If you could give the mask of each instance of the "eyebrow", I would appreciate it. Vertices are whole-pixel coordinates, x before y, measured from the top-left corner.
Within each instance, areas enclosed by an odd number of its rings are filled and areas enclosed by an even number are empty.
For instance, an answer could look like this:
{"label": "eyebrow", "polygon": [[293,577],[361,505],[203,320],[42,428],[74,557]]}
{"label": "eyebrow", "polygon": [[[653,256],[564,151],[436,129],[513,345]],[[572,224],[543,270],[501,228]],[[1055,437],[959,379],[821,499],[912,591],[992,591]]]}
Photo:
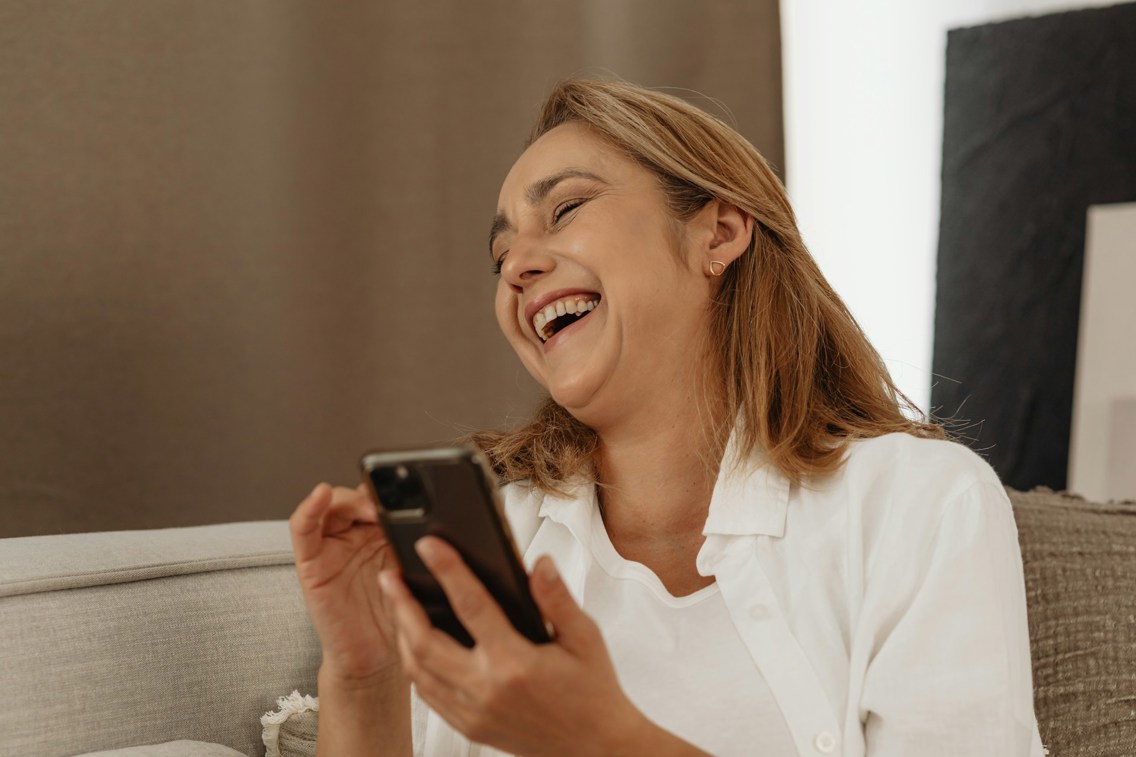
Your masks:
{"label": "eyebrow", "polygon": [[[575,178],[583,178],[606,183],[603,179],[594,173],[584,169],[574,168],[567,168],[539,180],[528,186],[525,192],[527,203],[531,206],[535,206],[543,202],[555,187],[564,180]],[[489,235],[489,247],[491,257],[494,242],[500,233],[507,231],[512,231],[513,227],[503,212],[498,212],[494,218]]]}

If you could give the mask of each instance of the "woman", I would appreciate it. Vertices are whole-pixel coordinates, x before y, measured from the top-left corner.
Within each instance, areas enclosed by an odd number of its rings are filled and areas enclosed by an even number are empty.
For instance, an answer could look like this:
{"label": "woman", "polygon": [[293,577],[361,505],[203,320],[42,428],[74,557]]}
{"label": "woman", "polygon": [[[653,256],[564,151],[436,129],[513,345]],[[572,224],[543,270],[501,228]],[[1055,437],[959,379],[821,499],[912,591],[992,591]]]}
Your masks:
{"label": "woman", "polygon": [[530,569],[533,595],[557,634],[554,643],[534,647],[517,634],[449,546],[426,538],[417,547],[478,644],[468,650],[433,628],[398,577],[369,501],[355,490],[318,485],[291,518],[298,574],[325,653],[319,675],[321,755],[406,754],[455,754],[856,755],[1041,755],[1034,717],[1023,578],[1011,508],[992,469],[932,424],[912,420],[879,358],[803,247],[785,192],[756,150],[726,125],[677,99],[622,83],[572,80],[558,85],[545,104],[529,144],[504,181],[489,243],[499,279],[495,306],[499,325],[525,366],[551,395],[528,428],[474,437],[502,475],[506,512]]}

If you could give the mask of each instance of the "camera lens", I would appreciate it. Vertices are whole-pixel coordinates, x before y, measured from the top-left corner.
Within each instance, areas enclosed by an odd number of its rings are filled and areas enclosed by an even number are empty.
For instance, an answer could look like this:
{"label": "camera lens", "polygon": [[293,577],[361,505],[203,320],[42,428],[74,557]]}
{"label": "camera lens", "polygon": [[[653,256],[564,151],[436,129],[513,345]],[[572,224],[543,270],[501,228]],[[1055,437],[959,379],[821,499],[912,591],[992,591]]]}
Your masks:
{"label": "camera lens", "polygon": [[427,498],[422,482],[414,470],[404,465],[376,468],[371,471],[371,480],[381,506],[388,511],[400,511],[424,509]]}

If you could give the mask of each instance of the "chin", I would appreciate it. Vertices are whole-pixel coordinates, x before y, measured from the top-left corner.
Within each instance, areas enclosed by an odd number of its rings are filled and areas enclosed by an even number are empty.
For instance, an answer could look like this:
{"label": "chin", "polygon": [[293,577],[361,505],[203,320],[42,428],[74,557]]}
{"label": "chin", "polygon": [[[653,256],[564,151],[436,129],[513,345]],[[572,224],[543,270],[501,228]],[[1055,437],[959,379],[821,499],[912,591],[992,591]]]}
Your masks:
{"label": "chin", "polygon": [[589,403],[594,392],[576,382],[550,381],[546,383],[546,388],[555,401],[563,407],[572,411],[586,407]]}
{"label": "chin", "polygon": [[552,399],[583,424],[594,429],[604,416],[601,405],[597,400],[597,385],[580,382],[553,382],[546,386]]}
{"label": "chin", "polygon": [[547,387],[550,395],[556,403],[568,410],[574,415],[578,417],[578,412],[585,412],[589,404],[589,399],[584,393],[571,389],[565,389],[561,387],[553,386]]}

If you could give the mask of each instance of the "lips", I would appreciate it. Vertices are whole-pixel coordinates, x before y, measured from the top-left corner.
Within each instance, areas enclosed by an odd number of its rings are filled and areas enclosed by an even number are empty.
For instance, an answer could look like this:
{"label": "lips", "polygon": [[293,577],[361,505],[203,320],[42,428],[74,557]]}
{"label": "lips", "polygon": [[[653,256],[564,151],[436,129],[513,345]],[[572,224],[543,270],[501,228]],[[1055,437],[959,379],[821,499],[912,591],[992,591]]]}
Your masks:
{"label": "lips", "polygon": [[525,307],[526,320],[541,341],[546,342],[562,329],[587,316],[598,304],[602,298],[598,293],[584,290],[560,290],[544,295]]}

